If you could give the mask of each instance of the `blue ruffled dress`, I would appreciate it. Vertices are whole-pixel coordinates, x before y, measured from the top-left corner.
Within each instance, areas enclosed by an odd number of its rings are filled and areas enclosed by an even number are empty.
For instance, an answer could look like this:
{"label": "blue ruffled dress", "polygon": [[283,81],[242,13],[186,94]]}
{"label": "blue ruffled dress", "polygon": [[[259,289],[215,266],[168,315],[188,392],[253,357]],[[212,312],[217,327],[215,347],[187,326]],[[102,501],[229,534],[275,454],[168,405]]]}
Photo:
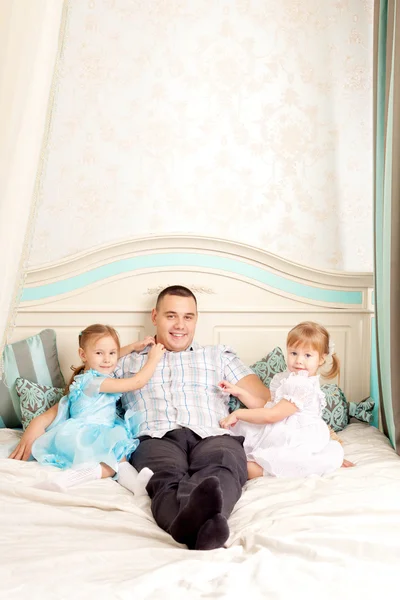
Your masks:
{"label": "blue ruffled dress", "polygon": [[36,440],[32,447],[32,455],[40,464],[51,465],[64,469],[78,466],[84,463],[105,463],[117,472],[119,461],[128,456],[138,447],[139,441],[133,438],[136,431],[131,432],[121,418],[116,415],[116,403],[122,394],[100,392],[100,387],[103,381],[109,377],[94,370],[90,370],[82,374],[77,375],[70,388],[69,393],[60,400],[56,418],[43,435]]}

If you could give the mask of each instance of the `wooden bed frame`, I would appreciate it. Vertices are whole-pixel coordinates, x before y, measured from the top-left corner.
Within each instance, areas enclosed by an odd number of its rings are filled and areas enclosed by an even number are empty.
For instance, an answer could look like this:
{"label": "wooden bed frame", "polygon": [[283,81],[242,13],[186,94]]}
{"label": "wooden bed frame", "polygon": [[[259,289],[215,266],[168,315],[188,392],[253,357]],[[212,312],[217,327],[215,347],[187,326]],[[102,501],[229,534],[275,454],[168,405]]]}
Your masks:
{"label": "wooden bed frame", "polygon": [[44,328],[53,328],[56,332],[61,367],[65,376],[69,376],[71,364],[77,364],[77,334],[89,324],[96,322],[109,323],[116,327],[124,344],[154,333],[149,314],[159,291],[168,285],[181,284],[191,288],[198,298],[199,318],[195,340],[202,344],[224,343],[233,347],[246,364],[251,364],[277,345],[284,348],[287,331],[298,322],[308,319],[319,321],[329,329],[341,362],[340,384],[349,400],[357,402],[370,394],[372,296],[373,279],[371,274],[329,272],[307,268],[246,245],[203,237],[169,236],[139,239],[78,255],[63,261],[29,272],[18,314],[12,341],[24,338]]}

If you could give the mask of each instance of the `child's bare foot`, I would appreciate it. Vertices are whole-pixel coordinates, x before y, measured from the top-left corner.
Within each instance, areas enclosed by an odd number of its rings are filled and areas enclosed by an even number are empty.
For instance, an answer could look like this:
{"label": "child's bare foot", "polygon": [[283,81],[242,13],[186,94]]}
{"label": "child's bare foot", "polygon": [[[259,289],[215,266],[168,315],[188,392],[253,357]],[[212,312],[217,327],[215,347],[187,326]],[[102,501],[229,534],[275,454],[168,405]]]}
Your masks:
{"label": "child's bare foot", "polygon": [[248,478],[249,480],[255,478],[264,476],[263,475],[263,470],[261,466],[260,466],[256,463],[252,461],[248,461],[247,464]]}
{"label": "child's bare foot", "polygon": [[348,460],[344,459],[342,464],[341,467],[344,468],[354,467],[355,465],[355,464]]}

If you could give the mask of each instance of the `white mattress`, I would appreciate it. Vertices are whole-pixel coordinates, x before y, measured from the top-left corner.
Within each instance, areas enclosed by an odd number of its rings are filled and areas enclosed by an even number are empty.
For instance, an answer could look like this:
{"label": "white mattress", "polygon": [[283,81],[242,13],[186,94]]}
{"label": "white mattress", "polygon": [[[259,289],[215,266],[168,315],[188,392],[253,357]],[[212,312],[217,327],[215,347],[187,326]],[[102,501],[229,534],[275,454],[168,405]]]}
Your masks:
{"label": "white mattress", "polygon": [[[345,456],[358,464],[354,469],[342,469],[327,478],[289,479],[261,478],[248,483],[230,519],[231,535],[228,548],[207,552],[188,551],[155,525],[150,510],[150,500],[146,497],[136,499],[127,491],[111,480],[97,481],[61,494],[31,487],[39,480],[51,477],[57,469],[0,458],[0,597],[9,600],[30,598],[119,599],[241,598],[254,600],[265,598],[277,600],[294,598],[347,599],[382,597],[400,586],[400,574],[396,577],[400,562],[400,460],[382,434],[374,428],[360,424],[351,424],[341,435],[345,442]],[[17,432],[2,429],[0,433],[0,456],[5,457],[16,442]]]}

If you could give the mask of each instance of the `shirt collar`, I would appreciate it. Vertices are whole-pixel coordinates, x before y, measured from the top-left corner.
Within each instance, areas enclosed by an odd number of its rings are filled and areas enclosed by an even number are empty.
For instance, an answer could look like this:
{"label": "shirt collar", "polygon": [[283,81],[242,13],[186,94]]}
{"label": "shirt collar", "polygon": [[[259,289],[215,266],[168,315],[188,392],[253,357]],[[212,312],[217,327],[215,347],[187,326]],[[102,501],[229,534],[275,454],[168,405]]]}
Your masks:
{"label": "shirt collar", "polygon": [[[188,352],[196,350],[200,348],[202,348],[202,346],[197,343],[198,342],[192,341],[192,343],[187,349],[182,351],[183,352]],[[148,345],[138,354],[142,355],[147,355],[152,345]],[[170,351],[166,350],[168,351],[166,352],[172,352]]]}

